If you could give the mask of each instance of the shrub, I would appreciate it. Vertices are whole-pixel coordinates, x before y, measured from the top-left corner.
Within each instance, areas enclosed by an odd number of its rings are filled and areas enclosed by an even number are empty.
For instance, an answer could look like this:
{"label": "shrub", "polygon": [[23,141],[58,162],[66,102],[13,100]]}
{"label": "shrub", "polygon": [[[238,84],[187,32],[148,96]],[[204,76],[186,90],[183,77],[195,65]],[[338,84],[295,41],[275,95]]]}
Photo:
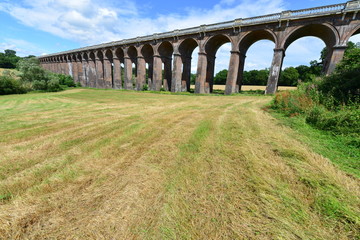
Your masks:
{"label": "shrub", "polygon": [[48,83],[48,85],[46,90],[52,92],[62,91],[63,89],[60,84],[58,79],[51,79]]}
{"label": "shrub", "polygon": [[4,76],[0,76],[0,95],[15,94],[19,94],[26,93],[26,90],[19,81],[12,77],[11,76],[3,75]]}
{"label": "shrub", "polygon": [[307,95],[306,95],[299,91],[283,91],[285,92],[280,92],[276,94],[272,104],[272,108],[275,109],[282,111],[288,114],[289,115],[299,114],[307,112],[314,105],[314,101]]}
{"label": "shrub", "polygon": [[68,75],[61,74],[57,74],[60,86],[61,85],[63,85],[69,87],[76,87],[76,84],[74,82],[72,77]]}
{"label": "shrub", "polygon": [[323,80],[319,85],[319,89],[322,93],[326,95],[330,95],[334,97],[334,104],[339,105],[347,104],[351,102],[357,101],[360,95],[360,48],[353,44],[350,44],[345,54],[344,58],[337,66],[334,73]]}
{"label": "shrub", "polygon": [[47,89],[47,85],[45,81],[35,80],[34,82],[33,80],[32,86],[34,90],[40,90],[45,91]]}
{"label": "shrub", "polygon": [[142,89],[143,91],[147,91],[148,89],[148,85],[146,84],[144,84]]}
{"label": "shrub", "polygon": [[24,82],[28,82],[41,81],[46,80],[46,76],[47,74],[45,70],[41,67],[40,67],[38,59],[34,58],[24,58],[19,61],[17,65],[18,70],[21,72],[20,75],[20,79]]}
{"label": "shrub", "polygon": [[321,106],[316,106],[310,111],[306,117],[306,122],[321,130],[331,131],[337,134],[360,134],[360,109],[348,108],[341,109],[337,111],[330,111],[325,108]]}

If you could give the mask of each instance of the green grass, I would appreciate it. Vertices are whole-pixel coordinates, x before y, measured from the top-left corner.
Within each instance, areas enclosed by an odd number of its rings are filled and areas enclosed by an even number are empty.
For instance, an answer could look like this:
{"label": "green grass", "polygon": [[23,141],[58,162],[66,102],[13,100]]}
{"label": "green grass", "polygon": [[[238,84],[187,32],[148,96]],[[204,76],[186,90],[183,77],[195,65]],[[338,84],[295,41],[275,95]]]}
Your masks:
{"label": "green grass", "polygon": [[328,158],[341,169],[349,174],[360,178],[360,148],[353,142],[357,143],[360,139],[358,139],[358,135],[335,135],[330,132],[317,129],[306,123],[304,116],[289,117],[283,114],[272,112],[273,116],[280,120],[282,124],[289,126],[297,132],[293,136],[305,143],[316,152]]}

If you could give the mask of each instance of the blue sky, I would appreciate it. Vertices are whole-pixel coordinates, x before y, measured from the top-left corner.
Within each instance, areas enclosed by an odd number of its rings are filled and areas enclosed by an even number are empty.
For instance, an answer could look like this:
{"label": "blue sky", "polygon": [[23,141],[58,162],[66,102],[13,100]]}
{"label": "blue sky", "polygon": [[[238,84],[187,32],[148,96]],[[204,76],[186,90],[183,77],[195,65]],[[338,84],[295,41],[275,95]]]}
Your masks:
{"label": "blue sky", "polygon": [[[324,0],[209,0],[204,1],[184,0],[180,1],[162,0],[104,0],[100,1],[94,0],[0,0],[0,28],[2,33],[0,37],[0,51],[7,49],[13,49],[17,51],[19,56],[48,54],[77,48],[100,43],[140,36],[177,29],[248,17],[256,16],[288,10],[293,10],[340,3],[346,1]],[[308,64],[310,60],[318,59],[323,45],[322,41],[314,38],[304,38],[293,43],[287,51],[284,66]],[[271,63],[273,44],[266,41],[261,41],[252,46],[247,54],[246,69],[259,69],[268,67]],[[229,45],[224,45],[219,51],[217,57],[217,71],[228,67],[229,56]],[[360,41],[358,35],[355,41]],[[197,68],[194,64],[193,69]]]}

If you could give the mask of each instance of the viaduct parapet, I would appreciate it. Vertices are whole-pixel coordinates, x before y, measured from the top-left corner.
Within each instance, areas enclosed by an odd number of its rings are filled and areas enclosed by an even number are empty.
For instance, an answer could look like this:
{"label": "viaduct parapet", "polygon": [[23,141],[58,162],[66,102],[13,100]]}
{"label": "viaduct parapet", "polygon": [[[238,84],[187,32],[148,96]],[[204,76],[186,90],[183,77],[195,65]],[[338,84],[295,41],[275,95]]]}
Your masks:
{"label": "viaduct parapet", "polygon": [[286,11],[279,13],[218,23],[145,36],[86,47],[39,57],[40,63],[44,68],[53,72],[70,75],[83,86],[98,88],[130,89],[141,90],[146,83],[151,90],[158,91],[162,88],[169,91],[176,92],[189,91],[190,87],[191,65],[191,56],[196,47],[199,47],[195,89],[196,93],[212,93],[216,52],[224,43],[231,43],[231,52],[225,94],[237,93],[241,90],[244,66],[247,51],[251,45],[260,40],[271,40],[274,44],[274,53],[266,90],[266,94],[272,94],[276,92],[283,61],[286,51],[290,44],[300,38],[307,36],[319,37],[325,44],[328,49],[323,71],[327,75],[334,70],[336,65],[343,57],[349,38],[354,35],[360,33],[360,1],[349,1],[345,3],[292,11]]}

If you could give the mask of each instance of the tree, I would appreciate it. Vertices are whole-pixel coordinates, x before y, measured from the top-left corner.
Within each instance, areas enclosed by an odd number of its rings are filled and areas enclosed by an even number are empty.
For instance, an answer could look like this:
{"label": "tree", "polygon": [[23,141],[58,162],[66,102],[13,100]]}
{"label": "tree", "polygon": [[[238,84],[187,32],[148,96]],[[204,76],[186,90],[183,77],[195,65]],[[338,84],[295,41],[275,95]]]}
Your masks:
{"label": "tree", "polygon": [[3,52],[5,52],[5,56],[11,57],[12,56],[16,56],[16,51],[8,49]]}
{"label": "tree", "polygon": [[282,71],[279,82],[279,85],[286,86],[296,86],[299,78],[299,74],[296,68],[292,67],[287,67],[289,68],[286,68]]}
{"label": "tree", "polygon": [[0,68],[15,68],[17,63],[21,58],[17,56],[16,55],[16,51],[8,49],[7,49],[3,52],[5,53],[0,53]]}
{"label": "tree", "polygon": [[336,100],[338,104],[347,103],[351,101],[357,101],[359,97],[360,93],[360,46],[351,43],[346,51],[343,59],[337,66],[333,74],[327,77],[325,77],[323,81],[319,83],[319,89],[323,94],[330,95]]}
{"label": "tree", "polygon": [[215,75],[214,80],[214,84],[219,85],[225,85],[226,83],[226,82],[228,71],[229,70],[225,69],[220,71]]}
{"label": "tree", "polygon": [[258,70],[244,71],[243,76],[243,84],[246,85],[266,85],[267,83],[268,78],[269,74],[269,70],[268,69],[264,69],[262,70]]}
{"label": "tree", "polygon": [[191,73],[190,82],[190,84],[195,85],[196,79],[196,74]]}

